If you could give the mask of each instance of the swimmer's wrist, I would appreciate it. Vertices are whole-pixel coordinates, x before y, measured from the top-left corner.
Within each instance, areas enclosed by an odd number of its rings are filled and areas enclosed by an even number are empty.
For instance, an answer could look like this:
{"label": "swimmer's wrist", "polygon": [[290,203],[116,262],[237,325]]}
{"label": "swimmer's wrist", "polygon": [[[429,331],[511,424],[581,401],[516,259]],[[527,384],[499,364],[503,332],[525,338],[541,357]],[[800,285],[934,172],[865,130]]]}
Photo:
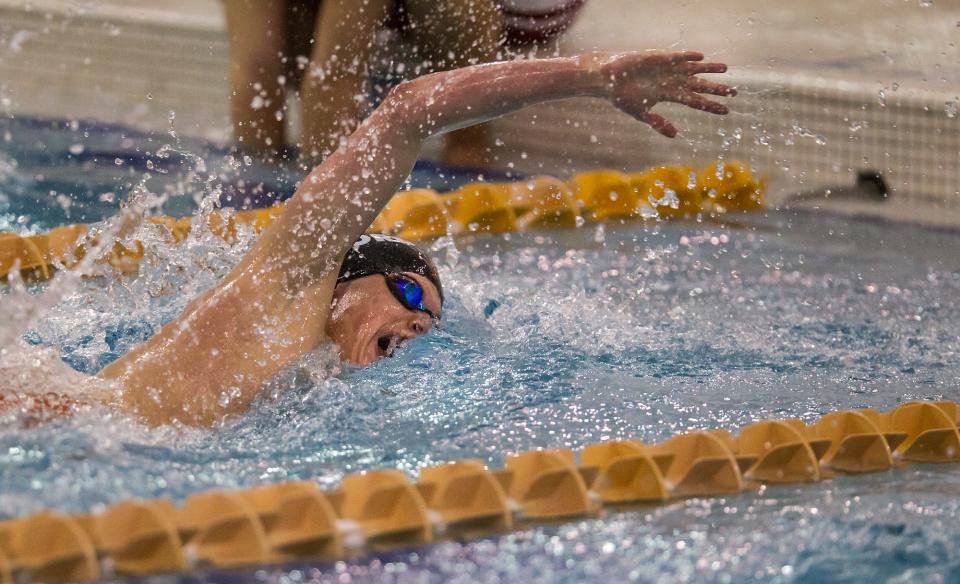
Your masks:
{"label": "swimmer's wrist", "polygon": [[607,77],[606,67],[610,59],[610,53],[599,51],[589,51],[580,54],[573,58],[581,74],[580,82],[586,95],[598,97],[606,97],[609,93],[610,84]]}

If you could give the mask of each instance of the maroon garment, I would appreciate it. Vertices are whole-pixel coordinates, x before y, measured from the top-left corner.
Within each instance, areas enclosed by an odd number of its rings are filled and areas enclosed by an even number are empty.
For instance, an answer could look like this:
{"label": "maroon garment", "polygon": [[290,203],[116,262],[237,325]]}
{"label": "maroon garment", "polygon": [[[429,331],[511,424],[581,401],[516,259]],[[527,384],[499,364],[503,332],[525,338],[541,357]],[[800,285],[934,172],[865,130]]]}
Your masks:
{"label": "maroon garment", "polygon": [[586,0],[501,0],[500,10],[503,14],[506,44],[515,47],[541,43],[560,35],[573,23]]}
{"label": "maroon garment", "polygon": [[[499,8],[504,18],[504,34],[506,46],[521,47],[544,42],[562,34],[575,20],[586,0],[499,0]],[[400,31],[405,30],[409,25],[403,0],[398,0],[394,4],[387,22],[387,27]]]}

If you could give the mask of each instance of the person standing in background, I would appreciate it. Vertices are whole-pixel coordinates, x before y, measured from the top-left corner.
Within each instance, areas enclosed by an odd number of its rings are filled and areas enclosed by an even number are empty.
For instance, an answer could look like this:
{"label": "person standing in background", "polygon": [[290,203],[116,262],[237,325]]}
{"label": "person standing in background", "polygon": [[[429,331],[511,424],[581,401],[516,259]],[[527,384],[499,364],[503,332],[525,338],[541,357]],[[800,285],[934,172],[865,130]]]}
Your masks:
{"label": "person standing in background", "polygon": [[[269,159],[287,158],[286,95],[288,90],[299,91],[301,135],[298,142],[301,161],[308,166],[319,162],[350,134],[373,106],[370,74],[379,37],[386,30],[408,43],[407,60],[414,64],[408,70],[406,61],[397,61],[391,53],[390,73],[399,78],[503,59],[505,50],[525,48],[526,50],[557,36],[570,25],[585,0],[224,0],[231,63],[231,111],[235,138],[241,150]],[[451,133],[444,139],[443,162],[455,166],[482,166],[490,143],[486,126],[480,125]],[[373,87],[379,94],[389,87]]]}

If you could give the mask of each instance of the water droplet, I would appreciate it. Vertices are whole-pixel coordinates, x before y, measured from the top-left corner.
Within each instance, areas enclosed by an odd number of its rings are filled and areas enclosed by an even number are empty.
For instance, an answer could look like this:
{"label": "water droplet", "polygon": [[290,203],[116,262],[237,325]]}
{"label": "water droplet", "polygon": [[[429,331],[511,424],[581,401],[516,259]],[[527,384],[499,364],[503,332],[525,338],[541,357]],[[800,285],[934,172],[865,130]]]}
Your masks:
{"label": "water droplet", "polygon": [[958,117],[958,105],[960,105],[960,97],[959,97],[952,100],[945,102],[945,112],[948,118],[954,119]]}
{"label": "water droplet", "polygon": [[605,228],[603,224],[598,224],[594,236],[594,241],[598,243],[603,243],[605,240]]}
{"label": "water droplet", "polygon": [[64,194],[56,194],[55,199],[57,203],[64,211],[69,218],[69,211],[72,204],[72,199],[68,196]]}
{"label": "water droplet", "polygon": [[232,386],[220,394],[219,403],[220,407],[226,407],[233,401],[241,395],[241,391],[239,387]]}
{"label": "water droplet", "polygon": [[657,219],[659,216],[659,214],[655,207],[650,207],[642,205],[639,212],[641,218],[649,220],[652,219]]}

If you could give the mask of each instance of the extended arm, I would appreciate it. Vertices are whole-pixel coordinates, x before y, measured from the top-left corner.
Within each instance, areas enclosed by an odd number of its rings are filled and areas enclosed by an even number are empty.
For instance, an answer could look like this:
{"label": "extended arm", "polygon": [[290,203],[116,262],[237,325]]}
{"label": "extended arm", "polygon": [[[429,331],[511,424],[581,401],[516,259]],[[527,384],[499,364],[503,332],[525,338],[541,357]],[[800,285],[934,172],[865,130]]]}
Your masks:
{"label": "extended arm", "polygon": [[123,405],[155,424],[175,420],[190,424],[209,424],[227,414],[245,410],[264,384],[279,369],[318,345],[322,340],[340,262],[348,249],[370,224],[407,177],[423,143],[430,136],[482,122],[538,102],[581,96],[603,97],[665,135],[673,136],[676,130],[661,117],[648,111],[659,101],[673,101],[716,114],[726,113],[726,107],[699,94],[733,95],[734,89],[695,77],[698,73],[725,72],[724,65],[700,63],[700,54],[645,52],[486,64],[425,76],[398,86],[346,142],[307,177],[279,217],[233,271],[220,284],[192,302],[180,316],[139,347],[104,370],[100,375],[124,381]]}
{"label": "extended arm", "polygon": [[[403,182],[428,137],[486,121],[539,102],[584,96],[608,98],[618,107],[671,138],[677,133],[670,123],[649,111],[659,101],[672,101],[717,114],[727,113],[727,108],[698,94],[734,95],[732,88],[695,77],[699,73],[724,73],[725,65],[699,62],[703,55],[692,52],[671,53],[645,52],[614,55],[594,54],[568,58],[493,63],[428,75],[397,86],[342,147],[309,175],[277,222],[259,244],[258,255],[249,259],[298,273],[293,279],[305,284],[336,266],[349,245],[368,227]],[[321,263],[312,255],[320,243],[325,249]],[[314,266],[309,274],[301,269],[306,265]]]}

